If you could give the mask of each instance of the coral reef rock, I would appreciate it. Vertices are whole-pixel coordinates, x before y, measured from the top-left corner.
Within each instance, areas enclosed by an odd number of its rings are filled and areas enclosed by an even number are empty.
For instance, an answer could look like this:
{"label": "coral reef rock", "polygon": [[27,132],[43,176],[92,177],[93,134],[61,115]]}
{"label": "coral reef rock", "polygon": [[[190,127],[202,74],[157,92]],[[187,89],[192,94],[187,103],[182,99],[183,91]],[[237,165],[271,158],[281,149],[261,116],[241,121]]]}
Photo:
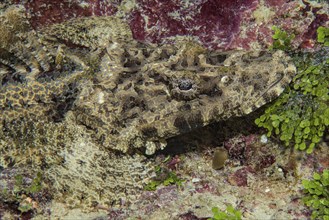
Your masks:
{"label": "coral reef rock", "polygon": [[184,36],[195,36],[206,48],[217,49],[257,49],[266,48],[272,44],[272,26],[277,26],[291,34],[293,33],[296,37],[293,41],[293,47],[313,48],[316,40],[316,29],[320,26],[329,26],[328,3],[324,0],[315,1],[311,0],[292,1],[288,0],[247,0],[243,1],[233,0],[186,0],[182,1],[172,0],[132,0],[72,0],[68,1],[56,0],[6,0],[5,2],[19,3],[24,7],[33,28],[38,29],[57,23],[61,23],[74,18],[96,16],[114,16],[126,19],[135,39],[143,42],[162,43],[169,37]]}

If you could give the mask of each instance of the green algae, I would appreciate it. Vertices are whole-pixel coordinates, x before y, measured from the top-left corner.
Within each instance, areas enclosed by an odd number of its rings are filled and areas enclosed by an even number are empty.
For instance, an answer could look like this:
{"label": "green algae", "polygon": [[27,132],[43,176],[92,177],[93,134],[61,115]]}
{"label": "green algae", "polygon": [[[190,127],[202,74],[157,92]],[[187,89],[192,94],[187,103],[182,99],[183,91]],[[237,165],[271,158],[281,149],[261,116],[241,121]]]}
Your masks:
{"label": "green algae", "polygon": [[304,188],[305,197],[302,199],[306,206],[310,207],[312,211],[311,218],[312,219],[329,219],[329,188],[328,190],[329,182],[329,170],[325,170],[321,173],[323,174],[315,173],[313,175],[313,179],[309,180],[304,180],[303,179],[302,184]]}
{"label": "green algae", "polygon": [[[260,127],[266,128],[268,132],[266,136],[270,136],[274,133],[283,141],[286,146],[294,145],[296,149],[304,150],[308,153],[312,152],[316,144],[320,142],[325,130],[329,124],[329,96],[328,92],[329,78],[329,65],[328,48],[323,44],[318,52],[309,53],[311,52],[303,53],[300,52],[293,55],[298,72],[293,81],[292,85],[272,104],[266,109],[265,113],[254,121]],[[321,32],[322,28],[320,27],[317,33]],[[320,36],[320,44],[323,42]]]}
{"label": "green algae", "polygon": [[232,205],[228,205],[225,211],[220,211],[219,208],[215,207],[212,208],[213,216],[214,217],[207,219],[210,220],[241,220],[241,217],[242,215],[240,211],[235,209],[234,208]]}

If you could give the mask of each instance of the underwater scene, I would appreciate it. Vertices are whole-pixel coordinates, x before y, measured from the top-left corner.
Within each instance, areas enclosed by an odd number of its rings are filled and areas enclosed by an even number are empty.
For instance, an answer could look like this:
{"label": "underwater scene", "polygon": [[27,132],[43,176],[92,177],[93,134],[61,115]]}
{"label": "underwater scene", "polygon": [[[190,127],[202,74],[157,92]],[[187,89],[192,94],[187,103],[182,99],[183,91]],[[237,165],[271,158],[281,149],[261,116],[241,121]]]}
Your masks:
{"label": "underwater scene", "polygon": [[253,219],[267,220],[288,219],[329,219],[329,2],[324,0],[0,0],[0,220],[22,219],[91,220],[228,220]]}

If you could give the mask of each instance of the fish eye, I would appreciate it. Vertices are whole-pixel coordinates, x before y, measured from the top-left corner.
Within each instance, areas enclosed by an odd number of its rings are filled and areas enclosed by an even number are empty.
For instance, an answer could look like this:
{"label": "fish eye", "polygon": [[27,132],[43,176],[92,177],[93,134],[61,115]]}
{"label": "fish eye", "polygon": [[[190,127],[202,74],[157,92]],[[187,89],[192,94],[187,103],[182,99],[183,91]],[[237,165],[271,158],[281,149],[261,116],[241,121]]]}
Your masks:
{"label": "fish eye", "polygon": [[184,91],[192,89],[193,83],[193,81],[189,79],[183,79],[179,80],[178,84],[178,88],[181,90],[186,90]]}

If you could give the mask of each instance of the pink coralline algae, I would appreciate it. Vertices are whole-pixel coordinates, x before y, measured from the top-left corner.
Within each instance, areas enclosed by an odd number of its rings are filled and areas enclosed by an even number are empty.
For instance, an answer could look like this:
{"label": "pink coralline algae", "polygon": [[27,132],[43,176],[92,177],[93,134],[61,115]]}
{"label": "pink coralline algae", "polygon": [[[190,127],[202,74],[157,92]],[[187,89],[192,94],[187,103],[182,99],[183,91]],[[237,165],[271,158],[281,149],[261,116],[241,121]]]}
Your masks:
{"label": "pink coralline algae", "polygon": [[229,156],[232,159],[240,161],[241,165],[243,165],[249,163],[252,157],[253,157],[254,149],[252,149],[252,145],[256,142],[256,137],[255,135],[243,136],[245,135],[240,135],[240,136],[232,138],[224,142],[224,148],[228,150]]}
{"label": "pink coralline algae", "polygon": [[272,26],[276,26],[296,35],[293,45],[294,48],[313,48],[316,37],[316,29],[320,26],[329,26],[328,6],[317,4],[308,0],[297,1],[285,0],[266,0],[262,1],[254,0],[188,0],[184,1],[172,0],[139,0],[128,2],[120,0],[105,1],[101,0],[72,0],[68,1],[56,0],[11,0],[12,3],[20,4],[25,7],[32,26],[36,29],[55,23],[60,23],[67,20],[78,17],[101,16],[117,16],[123,18],[129,23],[135,39],[144,42],[159,43],[167,41],[169,37],[182,36],[191,36],[196,38],[205,46],[211,49],[227,50],[232,49],[265,49],[272,44]]}
{"label": "pink coralline algae", "polygon": [[231,44],[239,30],[241,20],[257,7],[257,0],[210,0],[206,1],[202,0],[190,2],[180,1],[154,1],[139,0],[136,8],[130,16],[130,24],[133,34],[136,39],[141,41],[158,42],[165,38],[180,35],[184,35],[197,36],[205,46],[218,48],[225,47]]}
{"label": "pink coralline algae", "polygon": [[194,214],[194,213],[190,211],[191,212],[189,212],[179,215],[179,219],[184,220],[206,220],[210,218],[200,218],[195,215]]}
{"label": "pink coralline algae", "polygon": [[83,0],[85,1],[77,0],[66,1],[60,0],[16,0],[16,3],[20,3],[24,5],[30,17],[30,21],[33,27],[37,29],[38,28],[49,25],[55,23],[60,23],[70,19],[79,17],[100,16],[107,16],[115,14],[117,11],[117,5],[120,4],[121,0],[108,2],[109,1],[95,0]]}
{"label": "pink coralline algae", "polygon": [[322,9],[320,8],[315,8],[310,6],[310,3],[304,2],[306,5],[304,12],[305,14],[311,12],[315,15],[315,19],[310,23],[309,27],[304,33],[300,35],[300,37],[302,41],[301,45],[306,48],[310,48],[314,46],[314,40],[316,37],[316,31],[319,26],[328,26],[329,15],[328,12],[325,14],[321,13],[317,13]]}
{"label": "pink coralline algae", "polygon": [[171,170],[177,170],[177,168],[179,164],[181,161],[181,160],[177,154],[176,156],[175,156],[167,163],[167,167]]}
{"label": "pink coralline algae", "polygon": [[250,167],[246,166],[248,167],[244,167],[236,171],[230,175],[228,177],[228,182],[232,185],[239,186],[243,187],[248,186],[248,176],[252,176],[254,174],[254,170]]}
{"label": "pink coralline algae", "polygon": [[167,1],[151,0],[153,1],[139,0],[135,10],[128,16],[133,34],[137,40],[151,42],[159,42],[168,37],[183,35],[194,36],[198,38],[202,44],[209,48],[216,49],[232,49],[241,48],[245,49],[260,48],[267,48],[272,42],[272,33],[271,26],[276,25],[296,35],[295,47],[310,47],[309,42],[315,39],[315,31],[319,26],[328,24],[328,13],[320,6],[312,6],[309,2],[305,1],[301,2],[297,1],[281,0],[280,1],[266,0],[263,3],[256,0],[218,0],[176,1],[175,0]]}
{"label": "pink coralline algae", "polygon": [[270,166],[275,163],[276,159],[268,150],[267,148],[262,147],[258,147],[257,136],[252,134],[247,136],[241,135],[233,138],[224,142],[224,146],[228,151],[230,159],[239,161],[241,165],[252,165],[255,170],[261,170]]}

